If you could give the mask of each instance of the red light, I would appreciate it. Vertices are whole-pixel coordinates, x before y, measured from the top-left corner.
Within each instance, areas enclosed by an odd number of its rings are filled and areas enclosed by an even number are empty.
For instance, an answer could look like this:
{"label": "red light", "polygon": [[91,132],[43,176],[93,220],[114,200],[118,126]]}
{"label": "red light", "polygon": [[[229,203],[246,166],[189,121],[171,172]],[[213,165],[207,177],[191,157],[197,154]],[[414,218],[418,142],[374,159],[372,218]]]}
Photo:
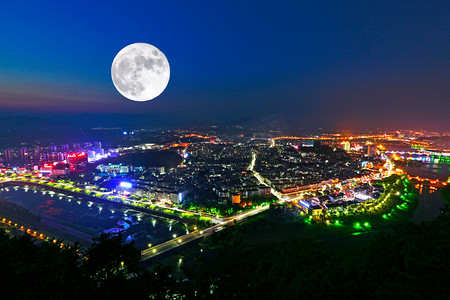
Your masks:
{"label": "red light", "polygon": [[85,157],[86,155],[86,153],[82,152],[80,153],[78,153],[68,154],[68,157]]}

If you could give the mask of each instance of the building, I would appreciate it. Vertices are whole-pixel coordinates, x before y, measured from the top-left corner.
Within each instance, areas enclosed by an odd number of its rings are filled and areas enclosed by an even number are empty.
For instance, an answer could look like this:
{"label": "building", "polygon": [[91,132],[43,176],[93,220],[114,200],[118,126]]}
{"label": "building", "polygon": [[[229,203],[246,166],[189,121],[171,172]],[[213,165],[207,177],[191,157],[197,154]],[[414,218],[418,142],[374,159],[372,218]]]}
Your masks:
{"label": "building", "polygon": [[349,141],[346,141],[341,143],[342,147],[342,149],[348,152],[349,150],[350,152],[351,144]]}
{"label": "building", "polygon": [[84,152],[79,152],[77,153],[72,153],[68,154],[67,159],[70,166],[71,170],[73,170],[85,167],[88,161],[87,154]]}
{"label": "building", "polygon": [[117,164],[113,164],[111,163],[107,165],[102,164],[97,166],[97,171],[98,169],[101,173],[105,173],[111,175],[128,174],[130,171],[131,167],[127,165]]}
{"label": "building", "polygon": [[363,168],[367,168],[369,169],[373,168],[373,163],[368,161],[364,161],[361,163],[361,167]]}
{"label": "building", "polygon": [[313,147],[314,145],[314,140],[310,139],[311,140],[303,140],[302,143],[302,147]]}
{"label": "building", "polygon": [[12,158],[12,150],[10,149],[6,149],[4,152],[5,162],[11,162]]}
{"label": "building", "polygon": [[232,198],[233,202],[233,204],[240,204],[241,200],[240,198],[240,194],[238,193],[234,194],[233,194]]}
{"label": "building", "polygon": [[94,148],[98,149],[102,149],[102,145],[101,142],[94,142],[93,144]]}
{"label": "building", "polygon": [[180,204],[184,202],[187,192],[185,191],[170,191],[162,189],[161,190],[157,190],[149,194],[157,199],[161,201],[169,201],[175,204]]}
{"label": "building", "polygon": [[42,167],[41,165],[40,171],[39,171],[41,175],[47,175],[47,176],[51,175],[53,167],[53,164],[49,163],[45,163]]}
{"label": "building", "polygon": [[20,158],[22,159],[26,159],[28,155],[28,150],[25,146],[24,148],[21,148],[20,151]]}
{"label": "building", "polygon": [[68,176],[70,173],[70,168],[69,164],[60,163],[53,166],[53,167],[51,170],[51,176],[56,177],[61,177]]}

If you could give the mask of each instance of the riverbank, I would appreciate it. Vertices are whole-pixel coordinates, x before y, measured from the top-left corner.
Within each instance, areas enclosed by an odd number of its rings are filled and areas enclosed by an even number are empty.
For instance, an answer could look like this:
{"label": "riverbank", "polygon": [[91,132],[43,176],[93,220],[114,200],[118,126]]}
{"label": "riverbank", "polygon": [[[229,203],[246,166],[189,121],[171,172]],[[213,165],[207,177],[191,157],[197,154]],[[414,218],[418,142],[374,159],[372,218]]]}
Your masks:
{"label": "riverbank", "polygon": [[[137,246],[142,249],[147,248],[149,244],[157,244],[172,239],[173,235],[182,236],[188,231],[185,224],[176,221],[152,216],[136,209],[122,206],[114,206],[108,203],[90,201],[81,197],[75,197],[34,186],[15,185],[6,187],[0,190],[0,198],[4,200],[5,205],[27,211],[39,218],[39,222],[27,223],[25,227],[45,234],[46,236],[60,238],[69,243],[79,242],[84,246],[89,246],[92,242],[92,238],[96,237],[102,232],[122,232],[127,241],[134,240]],[[17,220],[17,215],[10,215],[12,220]]]}

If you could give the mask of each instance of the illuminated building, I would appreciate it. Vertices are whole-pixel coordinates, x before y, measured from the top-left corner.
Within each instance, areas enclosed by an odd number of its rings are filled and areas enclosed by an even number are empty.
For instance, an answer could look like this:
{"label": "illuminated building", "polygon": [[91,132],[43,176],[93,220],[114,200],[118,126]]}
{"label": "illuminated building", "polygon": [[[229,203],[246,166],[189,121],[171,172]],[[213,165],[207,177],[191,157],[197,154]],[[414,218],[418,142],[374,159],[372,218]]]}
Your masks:
{"label": "illuminated building", "polygon": [[91,150],[87,151],[88,158],[88,162],[93,162],[97,161],[101,159],[107,158],[109,156],[105,155],[105,154],[103,149],[93,149],[95,150]]}
{"label": "illuminated building", "polygon": [[53,166],[53,167],[51,170],[51,176],[59,177],[62,176],[68,176],[70,172],[70,168],[69,164],[60,163]]}
{"label": "illuminated building", "polygon": [[185,191],[171,191],[161,190],[157,190],[150,193],[148,194],[156,198],[161,201],[169,201],[175,204],[181,204],[184,200],[186,196],[187,192]]}
{"label": "illuminated building", "polygon": [[44,175],[44,174],[47,175],[51,175],[53,167],[53,164],[45,163],[40,169],[40,173]]}
{"label": "illuminated building", "polygon": [[22,148],[20,150],[20,158],[25,159],[28,155],[28,151],[26,147]]}
{"label": "illuminated building", "polygon": [[313,147],[314,145],[314,140],[304,140],[302,143],[302,147]]}
{"label": "illuminated building", "polygon": [[361,164],[362,168],[369,168],[369,169],[373,168],[373,163],[368,161],[363,161]]}
{"label": "illuminated building", "polygon": [[238,204],[242,201],[240,199],[240,195],[238,192],[237,194],[233,194],[232,198],[233,200],[233,204]]}
{"label": "illuminated building", "polygon": [[78,153],[74,153],[68,154],[67,159],[70,166],[71,170],[84,167],[87,163],[88,162],[87,155],[85,152],[80,152]]}
{"label": "illuminated building", "polygon": [[130,172],[130,166],[126,165],[118,164],[113,164],[109,163],[111,164],[105,165],[102,164],[97,166],[97,169],[102,173],[110,174],[113,175],[122,174],[126,174]]}
{"label": "illuminated building", "polygon": [[343,150],[348,151],[346,152],[350,151],[350,149],[351,145],[349,141],[346,141],[341,143]]}

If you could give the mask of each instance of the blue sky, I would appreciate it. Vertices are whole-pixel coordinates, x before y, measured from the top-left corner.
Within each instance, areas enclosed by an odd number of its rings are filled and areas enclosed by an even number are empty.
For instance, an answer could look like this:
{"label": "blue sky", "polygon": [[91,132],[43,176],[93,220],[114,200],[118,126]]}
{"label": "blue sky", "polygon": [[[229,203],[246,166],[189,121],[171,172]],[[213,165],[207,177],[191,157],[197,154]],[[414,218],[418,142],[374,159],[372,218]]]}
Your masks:
{"label": "blue sky", "polygon": [[[10,1],[3,3],[0,12],[0,112],[68,113],[72,112],[144,114],[155,115],[181,123],[187,119],[224,123],[247,117],[264,118],[276,114],[317,126],[364,127],[403,126],[413,118],[416,126],[443,128],[448,127],[449,96],[449,6],[447,1],[231,1],[74,1],[70,3],[61,1]],[[171,68],[171,79],[165,92],[155,100],[144,103],[135,103],[124,98],[115,90],[110,78],[110,66],[115,55],[122,47],[135,42],[150,43],[162,50],[168,58]]]}

